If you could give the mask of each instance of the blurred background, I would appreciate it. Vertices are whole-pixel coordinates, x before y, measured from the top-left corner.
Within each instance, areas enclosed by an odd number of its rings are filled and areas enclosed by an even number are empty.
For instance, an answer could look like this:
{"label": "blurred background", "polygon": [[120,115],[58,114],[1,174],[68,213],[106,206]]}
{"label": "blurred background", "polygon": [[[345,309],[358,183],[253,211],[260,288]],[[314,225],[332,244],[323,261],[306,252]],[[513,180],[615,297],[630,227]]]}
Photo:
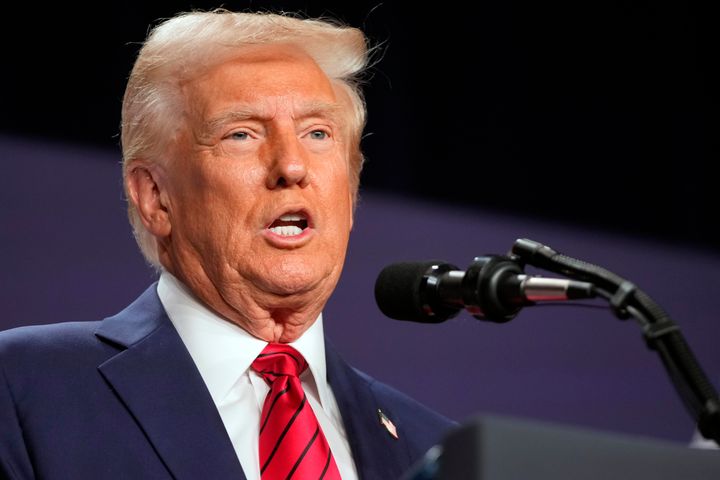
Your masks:
{"label": "blurred background", "polygon": [[[507,252],[516,238],[531,237],[570,255],[600,264],[639,284],[675,317],[710,377],[720,379],[718,279],[720,243],[716,234],[717,186],[709,165],[718,160],[718,85],[716,45],[720,43],[705,2],[456,2],[422,8],[417,2],[161,2],[130,1],[84,7],[59,3],[42,9],[15,5],[4,7],[4,20],[17,28],[2,30],[0,134],[4,189],[0,190],[3,260],[0,328],[68,320],[95,320],[120,310],[155,279],[136,249],[125,217],[120,175],[119,120],[124,85],[140,45],[152,25],[182,10],[209,9],[291,11],[310,16],[328,16],[364,30],[377,50],[365,86],[369,115],[363,146],[367,158],[356,225],[343,279],[326,313],[328,332],[352,363],[458,420],[484,410],[685,442],[694,428],[654,353],[645,348],[636,325],[617,321],[608,311],[566,308],[529,310],[506,326],[484,325],[466,316],[433,327],[389,321],[378,312],[371,295],[375,276],[389,261],[443,258],[465,268],[475,255]],[[478,372],[469,378],[451,374],[458,362]]]}
{"label": "blurred background", "polygon": [[2,104],[0,130],[9,133],[117,150],[119,113],[125,80],[149,27],[180,10],[218,8],[299,11],[310,16],[329,16],[365,30],[378,51],[365,88],[370,114],[364,146],[369,161],[363,179],[365,188],[578,223],[715,249],[720,248],[716,234],[714,180],[708,166],[718,158],[718,93],[717,60],[718,30],[712,27],[708,3],[663,1],[490,2],[449,3],[426,8],[403,2],[256,1],[234,2],[131,1],[88,8],[65,3],[33,11],[15,4],[3,16],[21,27],[22,35],[3,30]]}

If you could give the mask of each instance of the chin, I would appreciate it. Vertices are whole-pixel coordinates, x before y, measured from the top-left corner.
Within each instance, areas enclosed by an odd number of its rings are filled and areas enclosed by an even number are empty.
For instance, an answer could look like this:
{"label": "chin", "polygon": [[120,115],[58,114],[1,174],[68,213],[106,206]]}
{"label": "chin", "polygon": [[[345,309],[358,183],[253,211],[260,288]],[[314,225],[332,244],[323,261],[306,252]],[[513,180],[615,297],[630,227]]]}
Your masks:
{"label": "chin", "polygon": [[279,282],[269,282],[266,289],[267,292],[281,297],[291,297],[295,295],[301,295],[313,291],[316,286],[306,281],[296,280],[298,281],[290,280]]}
{"label": "chin", "polygon": [[329,288],[331,290],[335,283],[332,279],[330,275],[319,272],[317,267],[313,268],[304,264],[287,263],[273,269],[270,275],[266,277],[264,282],[267,292],[282,296],[288,296],[316,291],[320,294],[320,291]]}

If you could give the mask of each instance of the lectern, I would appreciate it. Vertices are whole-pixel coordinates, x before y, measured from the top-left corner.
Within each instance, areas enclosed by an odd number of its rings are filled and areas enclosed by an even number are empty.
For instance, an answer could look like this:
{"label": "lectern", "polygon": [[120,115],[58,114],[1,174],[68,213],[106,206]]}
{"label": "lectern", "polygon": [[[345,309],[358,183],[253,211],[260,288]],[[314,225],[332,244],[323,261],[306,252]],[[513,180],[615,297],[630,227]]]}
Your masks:
{"label": "lectern", "polygon": [[720,450],[703,450],[656,439],[604,432],[578,427],[496,415],[477,415],[449,433],[440,444],[428,451],[424,458],[407,473],[403,480],[651,480],[707,480],[720,479]]}

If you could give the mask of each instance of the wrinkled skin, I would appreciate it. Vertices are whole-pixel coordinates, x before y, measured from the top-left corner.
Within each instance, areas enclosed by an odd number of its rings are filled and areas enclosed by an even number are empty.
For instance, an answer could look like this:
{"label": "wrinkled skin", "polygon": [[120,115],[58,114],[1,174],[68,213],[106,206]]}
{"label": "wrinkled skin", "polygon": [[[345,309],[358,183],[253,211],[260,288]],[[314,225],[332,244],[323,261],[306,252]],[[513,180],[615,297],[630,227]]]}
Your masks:
{"label": "wrinkled skin", "polygon": [[[294,47],[265,45],[246,49],[241,57],[222,64],[183,85],[187,105],[181,132],[166,165],[137,162],[128,172],[129,197],[137,207],[146,228],[156,237],[162,266],[177,277],[209,308],[263,341],[293,342],[316,320],[340,277],[352,225],[353,195],[349,182],[348,161],[349,148],[346,129],[347,102],[312,59]],[[283,214],[298,213],[307,219],[307,226],[300,235],[281,236],[267,228]]]}

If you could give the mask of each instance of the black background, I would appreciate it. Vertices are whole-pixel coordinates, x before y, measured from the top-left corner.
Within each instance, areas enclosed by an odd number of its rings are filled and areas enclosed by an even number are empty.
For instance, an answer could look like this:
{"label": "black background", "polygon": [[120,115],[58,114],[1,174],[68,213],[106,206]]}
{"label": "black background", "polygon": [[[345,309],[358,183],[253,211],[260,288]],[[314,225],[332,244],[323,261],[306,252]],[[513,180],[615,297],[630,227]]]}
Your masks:
{"label": "black background", "polygon": [[573,223],[717,251],[715,175],[710,171],[718,156],[717,31],[707,3],[651,1],[643,2],[436,2],[429,7],[395,2],[132,2],[88,8],[58,3],[49,8],[12,6],[4,9],[0,133],[118,149],[118,121],[124,85],[139,46],[151,25],[180,11],[209,8],[284,10],[314,16],[327,15],[363,29],[379,48],[365,88],[370,119],[363,144],[368,160],[363,177],[363,188],[457,204],[464,207],[492,210]]}

